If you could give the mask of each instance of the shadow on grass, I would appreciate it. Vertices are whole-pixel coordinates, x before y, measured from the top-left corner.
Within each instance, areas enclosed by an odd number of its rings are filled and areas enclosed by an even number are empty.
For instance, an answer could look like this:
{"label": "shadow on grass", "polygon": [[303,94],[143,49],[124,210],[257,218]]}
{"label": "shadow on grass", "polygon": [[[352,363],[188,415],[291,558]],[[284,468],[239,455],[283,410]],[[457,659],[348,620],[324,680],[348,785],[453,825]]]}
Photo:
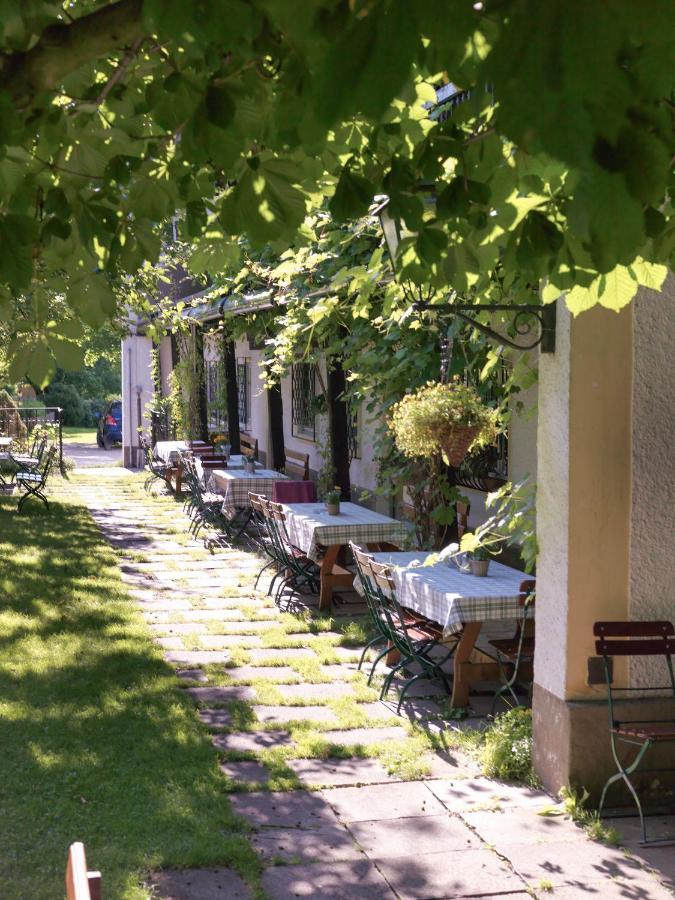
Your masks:
{"label": "shadow on grass", "polygon": [[255,876],[257,862],[225,797],[214,748],[197,720],[193,704],[176,685],[172,670],[162,659],[119,577],[116,554],[104,541],[84,506],[53,501],[51,515],[34,506],[18,516],[12,498],[0,499],[0,739],[4,772],[0,782],[0,882],[4,899],[61,897],[67,845],[74,840],[84,840],[90,865],[103,870],[107,896],[129,898],[147,896],[138,885],[143,872],[160,865],[188,866],[226,864]]}

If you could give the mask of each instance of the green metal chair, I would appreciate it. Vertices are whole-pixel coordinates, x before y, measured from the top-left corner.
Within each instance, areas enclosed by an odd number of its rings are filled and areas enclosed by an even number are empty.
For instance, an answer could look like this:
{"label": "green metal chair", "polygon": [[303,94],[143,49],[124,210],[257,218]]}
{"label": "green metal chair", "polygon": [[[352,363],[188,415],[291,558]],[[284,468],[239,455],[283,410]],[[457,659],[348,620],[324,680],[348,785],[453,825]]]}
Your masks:
{"label": "green metal chair", "polygon": [[286,526],[286,518],[282,505],[267,500],[263,505],[265,512],[267,527],[281,566],[281,580],[275,592],[275,602],[279,606],[285,590],[289,589],[293,592],[303,593],[306,589],[309,593],[319,593],[319,577],[317,564],[298,548],[294,546],[288,534]]}
{"label": "green metal chair", "polygon": [[380,695],[381,700],[386,696],[397,674],[415,666],[420,670],[407,679],[400,690],[397,711],[398,715],[408,690],[420,679],[432,680],[440,679],[447,693],[451,693],[449,677],[442,667],[452,658],[457,644],[456,639],[450,646],[444,641],[442,627],[428,620],[411,619],[410,612],[401,607],[397,599],[394,579],[388,566],[372,561],[370,567],[380,611],[384,617],[391,636],[392,648],[400,653],[400,662],[393,666],[384,681]]}
{"label": "green metal chair", "polygon": [[16,483],[18,488],[24,492],[21,497],[18,504],[18,512],[22,511],[24,506],[28,499],[32,496],[42,501],[49,511],[49,504],[46,497],[45,492],[47,481],[51,471],[56,453],[56,449],[53,445],[46,454],[42,468],[18,471],[16,475]]}
{"label": "green metal chair", "polygon": [[[630,777],[638,770],[645,755],[656,745],[675,744],[675,677],[673,663],[675,652],[675,628],[670,621],[637,622],[633,621],[602,621],[595,623],[596,653],[603,657],[608,693],[609,728],[612,753],[618,772],[608,779],[603,789],[599,806],[599,814],[603,810],[608,790],[615,783],[623,781],[635,801],[641,825],[642,844],[675,842],[675,836],[647,839],[645,817],[637,790]],[[665,665],[668,682],[664,685],[618,688],[614,686],[612,660],[614,656],[634,657],[644,659],[661,660]],[[617,718],[615,703],[618,699],[642,698],[646,694],[664,695],[673,700],[673,718],[656,720],[652,719],[630,720]],[[673,768],[643,769],[639,773],[662,772],[675,772]],[[633,753],[620,754],[619,745],[635,748]],[[622,755],[629,757],[622,761]]]}
{"label": "green metal chair", "polygon": [[[521,582],[519,589],[521,615],[518,620],[518,628],[513,638],[490,640],[490,645],[496,652],[496,659],[499,667],[501,684],[493,696],[492,711],[493,715],[499,697],[509,692],[517,707],[521,705],[514,686],[523,681],[523,667],[533,665],[535,644],[534,633],[527,634],[527,625],[534,607],[536,582],[533,578]],[[532,690],[532,678],[528,677],[528,693]]]}

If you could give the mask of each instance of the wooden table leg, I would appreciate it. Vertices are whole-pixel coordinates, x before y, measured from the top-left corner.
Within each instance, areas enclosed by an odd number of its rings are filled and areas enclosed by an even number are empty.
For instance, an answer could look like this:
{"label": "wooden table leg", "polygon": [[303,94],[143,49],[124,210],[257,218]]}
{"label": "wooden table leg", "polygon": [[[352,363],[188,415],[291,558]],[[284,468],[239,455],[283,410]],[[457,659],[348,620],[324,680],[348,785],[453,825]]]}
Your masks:
{"label": "wooden table leg", "polygon": [[331,611],[332,605],[333,581],[331,577],[337,558],[340,547],[336,545],[326,547],[324,556],[321,563],[320,578],[320,588],[319,611]]}
{"label": "wooden table leg", "polygon": [[451,706],[455,708],[467,707],[468,703],[469,688],[471,683],[467,667],[477,639],[480,633],[482,622],[470,622],[465,624],[453,660],[453,688],[451,700]]}
{"label": "wooden table leg", "polygon": [[182,479],[183,469],[181,465],[176,466],[176,494],[180,494],[182,490]]}

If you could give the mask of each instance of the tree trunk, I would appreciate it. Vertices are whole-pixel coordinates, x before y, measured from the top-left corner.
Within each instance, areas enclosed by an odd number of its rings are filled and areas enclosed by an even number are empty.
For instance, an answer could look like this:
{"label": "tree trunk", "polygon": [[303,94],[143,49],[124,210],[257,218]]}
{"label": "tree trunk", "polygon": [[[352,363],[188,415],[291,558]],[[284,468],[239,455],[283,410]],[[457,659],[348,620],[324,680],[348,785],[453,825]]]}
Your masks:
{"label": "tree trunk", "polygon": [[340,361],[332,361],[328,370],[327,392],[329,429],[331,437],[332,463],[335,473],[336,482],[341,488],[341,498],[346,501],[351,499],[349,444],[348,419],[349,411],[344,398],[346,387],[346,380],[344,370]]}
{"label": "tree trunk", "polygon": [[224,334],[224,364],[226,388],[226,403],[230,448],[230,452],[238,455],[241,451],[239,421],[239,407],[238,398],[235,342]]}
{"label": "tree trunk", "polygon": [[279,470],[285,467],[285,448],[282,394],[280,383],[277,383],[267,389],[269,417],[270,451],[270,457],[267,461],[267,466]]}

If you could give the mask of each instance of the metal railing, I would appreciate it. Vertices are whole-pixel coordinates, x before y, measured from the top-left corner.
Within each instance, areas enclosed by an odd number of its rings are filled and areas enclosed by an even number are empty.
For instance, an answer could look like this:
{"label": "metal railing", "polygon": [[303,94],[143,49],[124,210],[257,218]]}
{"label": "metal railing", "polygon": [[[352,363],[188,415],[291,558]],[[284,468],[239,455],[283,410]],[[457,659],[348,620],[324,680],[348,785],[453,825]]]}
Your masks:
{"label": "metal railing", "polygon": [[25,435],[29,435],[36,426],[55,426],[56,430],[60,472],[64,475],[63,452],[63,410],[59,407],[0,407],[0,434],[19,439]]}

